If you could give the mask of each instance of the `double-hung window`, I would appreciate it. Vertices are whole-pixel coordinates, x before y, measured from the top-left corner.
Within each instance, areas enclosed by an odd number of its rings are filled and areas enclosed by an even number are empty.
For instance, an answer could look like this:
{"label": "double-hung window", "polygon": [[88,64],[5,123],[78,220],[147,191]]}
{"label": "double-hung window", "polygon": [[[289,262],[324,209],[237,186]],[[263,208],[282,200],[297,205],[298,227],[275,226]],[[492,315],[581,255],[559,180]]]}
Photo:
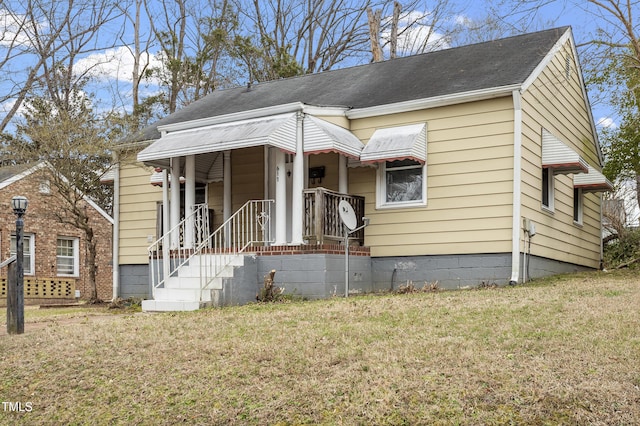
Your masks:
{"label": "double-hung window", "polygon": [[[23,240],[23,257],[24,275],[33,275],[35,270],[35,238],[34,234],[26,233]],[[10,245],[10,254],[14,256],[17,252],[16,247],[16,236],[12,234]]]}
{"label": "double-hung window", "polygon": [[554,207],[554,174],[552,169],[548,168],[542,168],[542,207],[551,211],[553,211]]}
{"label": "double-hung window", "polygon": [[583,193],[582,189],[574,187],[573,196],[574,194],[574,202],[573,217],[574,223],[578,225],[582,225],[583,221],[583,204],[584,200]]}
{"label": "double-hung window", "polygon": [[382,164],[380,168],[379,199],[382,201],[381,206],[424,205],[426,201],[425,166],[414,160],[401,160],[399,161],[389,161]]}
{"label": "double-hung window", "polygon": [[77,276],[79,272],[79,241],[77,238],[63,237],[58,237],[56,249],[56,254],[57,274],[61,276]]}

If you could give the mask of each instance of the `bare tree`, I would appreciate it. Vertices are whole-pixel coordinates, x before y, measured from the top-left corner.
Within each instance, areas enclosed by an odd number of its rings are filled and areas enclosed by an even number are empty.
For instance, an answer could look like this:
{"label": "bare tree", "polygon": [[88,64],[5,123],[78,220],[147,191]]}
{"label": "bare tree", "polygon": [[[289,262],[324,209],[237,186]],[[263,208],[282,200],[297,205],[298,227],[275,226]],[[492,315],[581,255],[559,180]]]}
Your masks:
{"label": "bare tree", "polygon": [[[258,38],[252,42],[257,46],[261,46],[267,54],[276,55],[286,50],[301,67],[304,72],[310,73],[332,69],[337,65],[368,51],[369,35],[366,16],[366,8],[378,6],[374,0],[365,0],[357,4],[347,0],[271,0],[267,1],[257,0],[238,0],[238,10],[242,12],[245,24],[254,28]],[[279,58],[273,57],[273,62],[278,64]]]}
{"label": "bare tree", "polygon": [[[111,198],[111,188],[100,183],[100,171],[105,171],[110,162],[109,147],[103,122],[93,112],[90,101],[81,89],[66,89],[69,80],[65,73],[69,71],[60,66],[47,80],[49,84],[60,84],[57,89],[52,87],[42,94],[46,97],[30,97],[24,102],[25,109],[24,118],[17,125],[16,138],[11,146],[12,156],[26,163],[44,161],[50,166],[41,169],[44,178],[49,182],[56,200],[50,203],[48,211],[52,220],[72,226],[82,232],[87,255],[86,262],[88,267],[89,297],[90,302],[99,302],[96,285],[98,240],[95,233],[95,225],[86,197],[109,210]],[[56,91],[63,93],[54,100],[49,98],[49,94]],[[59,99],[65,99],[66,104],[59,103]]]}
{"label": "bare tree", "polygon": [[233,45],[238,27],[237,13],[230,0],[211,2],[192,0],[163,0],[159,2],[146,1],[145,6],[152,32],[159,47],[158,59],[162,62],[161,66],[152,68],[152,76],[159,80],[163,95],[159,100],[165,107],[165,112],[172,113],[178,108],[202,97],[221,86],[229,85],[233,79],[235,69],[232,55]]}
{"label": "bare tree", "polygon": [[[424,53],[454,46],[458,34],[469,30],[465,27],[457,24],[455,18],[461,16],[461,6],[451,0],[440,0],[432,2],[425,2],[418,0],[412,0],[407,2],[391,1],[383,2],[378,10],[369,13],[370,37],[374,62],[382,52],[388,51],[388,58]],[[380,39],[381,50],[376,54],[376,45]],[[380,29],[371,28],[372,23]]]}
{"label": "bare tree", "polygon": [[0,103],[11,105],[0,120],[0,132],[4,132],[32,89],[44,87],[47,74],[55,64],[72,63],[81,55],[103,49],[113,45],[113,39],[103,46],[98,46],[97,33],[103,26],[118,16],[114,2],[106,0],[69,0],[65,2],[57,2],[50,0],[3,1],[3,6],[0,25],[0,70],[2,74],[2,86],[4,90],[0,98]]}
{"label": "bare tree", "polygon": [[[378,62],[384,60],[382,48],[380,44],[381,9],[374,12],[370,6],[367,10],[369,33],[371,45],[372,59],[373,62]],[[392,32],[392,51],[395,56],[395,51],[393,48],[395,45],[393,41],[397,42],[397,25],[395,34]]]}

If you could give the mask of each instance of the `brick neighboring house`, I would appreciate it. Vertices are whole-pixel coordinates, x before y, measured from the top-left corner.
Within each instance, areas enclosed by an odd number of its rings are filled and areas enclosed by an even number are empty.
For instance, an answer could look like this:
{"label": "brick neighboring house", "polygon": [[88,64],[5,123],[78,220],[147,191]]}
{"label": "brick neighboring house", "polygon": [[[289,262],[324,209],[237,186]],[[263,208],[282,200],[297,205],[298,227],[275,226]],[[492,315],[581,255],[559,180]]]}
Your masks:
{"label": "brick neighboring house", "polygon": [[[49,183],[42,171],[43,167],[50,167],[45,162],[36,165],[25,165],[0,168],[0,259],[5,260],[15,251],[15,223],[16,219],[11,206],[11,198],[18,195],[26,196],[29,203],[24,219],[25,278],[24,283],[25,304],[51,303],[75,300],[76,290],[80,291],[80,299],[89,298],[89,272],[86,262],[86,245],[84,232],[70,225],[59,222],[53,214],[61,201],[55,196],[56,188]],[[112,232],[113,220],[106,212],[85,196],[85,201],[94,230],[97,243],[97,284],[98,298],[109,301],[112,297]],[[7,267],[0,270],[0,305],[6,305]]]}

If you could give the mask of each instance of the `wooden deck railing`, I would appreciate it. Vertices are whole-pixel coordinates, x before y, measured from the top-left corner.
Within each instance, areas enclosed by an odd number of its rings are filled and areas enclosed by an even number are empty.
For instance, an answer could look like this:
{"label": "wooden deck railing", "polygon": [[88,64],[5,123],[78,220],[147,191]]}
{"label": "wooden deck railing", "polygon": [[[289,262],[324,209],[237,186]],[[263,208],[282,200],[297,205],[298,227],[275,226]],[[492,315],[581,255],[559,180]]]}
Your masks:
{"label": "wooden deck railing", "polygon": [[[341,200],[346,200],[350,203],[354,210],[358,221],[358,227],[363,224],[362,218],[364,215],[365,201],[364,197],[339,193],[320,187],[319,188],[304,190],[305,213],[304,218],[304,238],[311,242],[316,241],[319,245],[329,241],[343,241],[344,237],[343,225],[340,218],[338,206]],[[363,228],[350,236],[350,241],[355,241],[362,245],[364,244],[364,230]]]}

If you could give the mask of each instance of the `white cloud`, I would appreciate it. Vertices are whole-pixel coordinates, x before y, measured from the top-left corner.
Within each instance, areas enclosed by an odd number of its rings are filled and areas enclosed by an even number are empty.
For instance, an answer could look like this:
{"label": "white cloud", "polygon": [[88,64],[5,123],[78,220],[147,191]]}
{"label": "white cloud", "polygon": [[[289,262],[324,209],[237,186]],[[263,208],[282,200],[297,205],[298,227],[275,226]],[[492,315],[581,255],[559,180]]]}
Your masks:
{"label": "white cloud", "polygon": [[28,19],[27,15],[14,13],[6,9],[0,9],[0,46],[5,46],[9,47],[31,46],[31,35],[38,33],[44,34],[49,25],[44,22],[40,22],[35,24]]}
{"label": "white cloud", "polygon": [[614,129],[618,127],[616,122],[612,118],[608,117],[602,117],[597,120],[596,125],[600,127]]}
{"label": "white cloud", "polygon": [[[134,58],[130,49],[124,46],[98,53],[92,54],[78,61],[75,66],[78,73],[86,73],[94,77],[105,80],[119,80],[131,82],[134,64]],[[142,60],[142,65],[149,65],[153,67],[161,66],[161,62],[152,54],[147,54],[143,53]]]}
{"label": "white cloud", "polygon": [[[414,54],[448,48],[450,44],[443,34],[434,31],[430,23],[430,12],[424,12],[412,11],[401,15],[398,24],[398,44],[397,48],[399,56]],[[385,41],[390,41],[390,27],[391,17],[385,17],[384,22],[385,29],[380,36]]]}

